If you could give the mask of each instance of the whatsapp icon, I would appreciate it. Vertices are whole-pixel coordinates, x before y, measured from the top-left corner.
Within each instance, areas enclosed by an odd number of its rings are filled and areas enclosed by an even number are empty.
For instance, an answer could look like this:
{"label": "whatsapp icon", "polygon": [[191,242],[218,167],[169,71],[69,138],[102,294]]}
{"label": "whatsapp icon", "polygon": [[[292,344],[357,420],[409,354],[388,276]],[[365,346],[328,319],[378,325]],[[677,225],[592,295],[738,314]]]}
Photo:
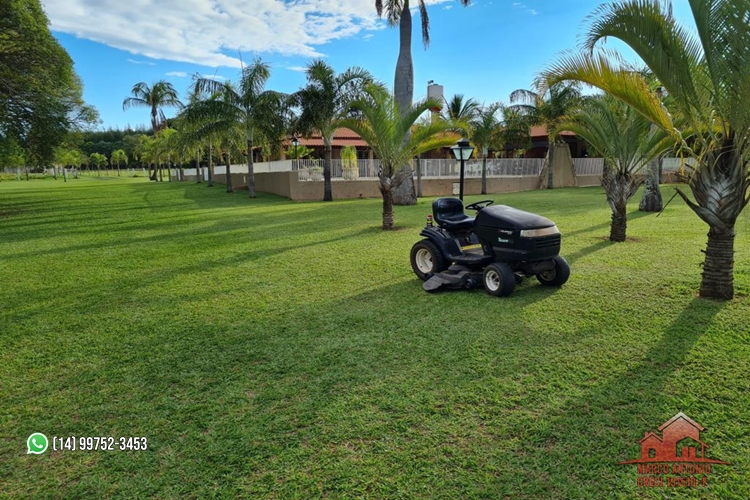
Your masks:
{"label": "whatsapp icon", "polygon": [[40,433],[33,433],[28,437],[27,442],[27,454],[43,454],[47,450],[48,446],[48,442],[47,438],[44,434]]}

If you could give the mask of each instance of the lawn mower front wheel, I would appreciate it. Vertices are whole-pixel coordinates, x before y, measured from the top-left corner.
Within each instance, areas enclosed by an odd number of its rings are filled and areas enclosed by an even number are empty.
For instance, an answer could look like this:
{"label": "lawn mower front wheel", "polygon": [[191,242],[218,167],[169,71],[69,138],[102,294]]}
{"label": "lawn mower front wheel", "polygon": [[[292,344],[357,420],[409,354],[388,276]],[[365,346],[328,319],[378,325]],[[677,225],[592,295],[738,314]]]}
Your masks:
{"label": "lawn mower front wheel", "polygon": [[542,272],[536,275],[537,279],[542,285],[559,287],[566,283],[570,276],[570,267],[567,261],[561,256],[558,255],[553,258],[554,264],[554,268]]}
{"label": "lawn mower front wheel", "polygon": [[436,273],[443,271],[448,267],[446,260],[435,243],[427,239],[425,239],[418,242],[412,247],[410,257],[411,265],[414,272],[419,278],[425,281]]}
{"label": "lawn mower front wheel", "polygon": [[485,290],[488,294],[499,297],[504,297],[510,295],[514,290],[516,283],[516,277],[511,267],[504,263],[493,263],[486,267],[483,274],[483,282]]}

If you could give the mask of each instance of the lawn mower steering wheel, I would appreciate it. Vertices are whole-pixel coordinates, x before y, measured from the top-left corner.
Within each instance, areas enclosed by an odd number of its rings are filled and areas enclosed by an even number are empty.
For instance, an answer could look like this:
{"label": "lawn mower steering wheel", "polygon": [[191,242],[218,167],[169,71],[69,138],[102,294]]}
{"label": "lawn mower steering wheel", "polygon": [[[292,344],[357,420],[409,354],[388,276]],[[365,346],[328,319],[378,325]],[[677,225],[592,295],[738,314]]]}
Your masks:
{"label": "lawn mower steering wheel", "polygon": [[479,211],[480,210],[484,208],[493,204],[495,200],[483,200],[465,206],[466,209]]}

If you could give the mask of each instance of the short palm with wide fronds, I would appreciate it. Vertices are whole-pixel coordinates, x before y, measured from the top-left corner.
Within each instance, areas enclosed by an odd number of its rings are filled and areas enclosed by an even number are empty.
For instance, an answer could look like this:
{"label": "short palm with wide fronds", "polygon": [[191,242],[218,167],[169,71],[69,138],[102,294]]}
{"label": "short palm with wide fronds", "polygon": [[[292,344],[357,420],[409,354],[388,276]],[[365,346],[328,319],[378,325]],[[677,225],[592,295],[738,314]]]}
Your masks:
{"label": "short palm with wide fronds", "polygon": [[363,87],[371,82],[374,78],[366,70],[356,67],[350,68],[337,75],[331,66],[320,60],[314,60],[307,66],[307,85],[292,96],[292,102],[301,108],[301,113],[297,122],[298,131],[309,137],[312,133],[317,132],[321,134],[324,144],[324,201],[332,201],[331,171],[332,143],[336,129],[340,127],[339,121],[346,117],[349,107],[349,103],[360,96]]}
{"label": "short palm with wide fronds", "polygon": [[553,169],[555,149],[553,145],[557,143],[564,144],[561,140],[559,124],[563,121],[564,117],[577,108],[581,101],[580,85],[576,82],[564,82],[549,86],[541,79],[535,82],[536,91],[519,89],[512,92],[510,96],[511,105],[509,109],[525,117],[529,125],[543,125],[547,128],[548,140],[548,165],[547,188],[553,188]]}
{"label": "short palm with wide fronds", "polygon": [[[554,81],[576,80],[593,85],[626,102],[674,137],[686,154],[694,158],[697,164],[687,179],[694,199],[677,190],[685,202],[709,227],[700,293],[702,297],[730,298],[734,296],[733,267],[735,222],[750,200],[750,83],[750,0],[719,1],[713,0],[691,0],[690,4],[697,32],[693,34],[677,23],[671,11],[671,4],[656,0],[627,0],[604,5],[595,12],[581,55],[567,55],[552,67],[546,76]],[[676,112],[669,113],[659,98],[651,92],[643,75],[624,70],[622,60],[611,53],[594,52],[600,40],[609,37],[619,39],[636,52],[661,84],[673,103]]]}
{"label": "short palm with wide fronds", "polygon": [[418,155],[426,151],[454,144],[456,138],[451,134],[446,134],[449,130],[449,125],[439,120],[422,126],[413,127],[421,115],[432,107],[440,104],[437,100],[422,100],[403,110],[396,102],[395,97],[382,86],[371,84],[365,88],[365,97],[355,101],[350,105],[359,115],[359,119],[351,118],[344,120],[342,124],[358,133],[362,139],[369,144],[380,161],[379,186],[383,201],[382,225],[383,229],[394,229],[392,191],[411,173],[400,168]]}
{"label": "short palm with wide fronds", "polygon": [[588,99],[580,111],[571,115],[567,121],[561,123],[559,127],[572,132],[589,143],[605,161],[602,183],[612,214],[610,241],[625,242],[627,223],[627,203],[635,194],[646,178],[640,173],[652,159],[674,144],[667,133],[652,124],[647,118],[624,103],[608,95],[600,95]]}

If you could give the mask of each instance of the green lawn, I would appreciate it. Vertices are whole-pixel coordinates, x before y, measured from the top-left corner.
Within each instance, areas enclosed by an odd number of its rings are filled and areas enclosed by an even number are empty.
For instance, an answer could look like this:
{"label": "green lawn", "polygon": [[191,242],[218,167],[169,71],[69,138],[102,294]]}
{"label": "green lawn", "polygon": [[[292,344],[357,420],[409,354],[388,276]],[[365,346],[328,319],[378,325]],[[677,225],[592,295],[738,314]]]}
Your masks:
{"label": "green lawn", "polygon": [[[573,267],[570,281],[559,291],[527,279],[508,299],[492,298],[481,290],[426,294],[410,269],[408,256],[433,201],[396,209],[397,232],[380,231],[380,200],[295,203],[265,194],[251,201],[243,191],[228,196],[221,187],[127,179],[86,178],[68,182],[48,180],[0,182],[0,498],[401,498],[405,499],[750,498],[750,216],[739,220],[735,269],[737,298],[729,303],[697,299],[707,227],[677,198],[659,218],[637,213],[637,198],[632,203],[626,244],[608,242],[609,211],[599,188],[493,195],[498,202],[545,215],[557,222],[563,234],[563,252]],[[640,456],[639,440],[680,410],[704,426],[710,456],[733,464],[713,467],[706,488],[638,488],[636,466],[617,463]],[[34,431],[51,436],[147,436],[148,451],[60,452],[26,455],[26,438]]]}

